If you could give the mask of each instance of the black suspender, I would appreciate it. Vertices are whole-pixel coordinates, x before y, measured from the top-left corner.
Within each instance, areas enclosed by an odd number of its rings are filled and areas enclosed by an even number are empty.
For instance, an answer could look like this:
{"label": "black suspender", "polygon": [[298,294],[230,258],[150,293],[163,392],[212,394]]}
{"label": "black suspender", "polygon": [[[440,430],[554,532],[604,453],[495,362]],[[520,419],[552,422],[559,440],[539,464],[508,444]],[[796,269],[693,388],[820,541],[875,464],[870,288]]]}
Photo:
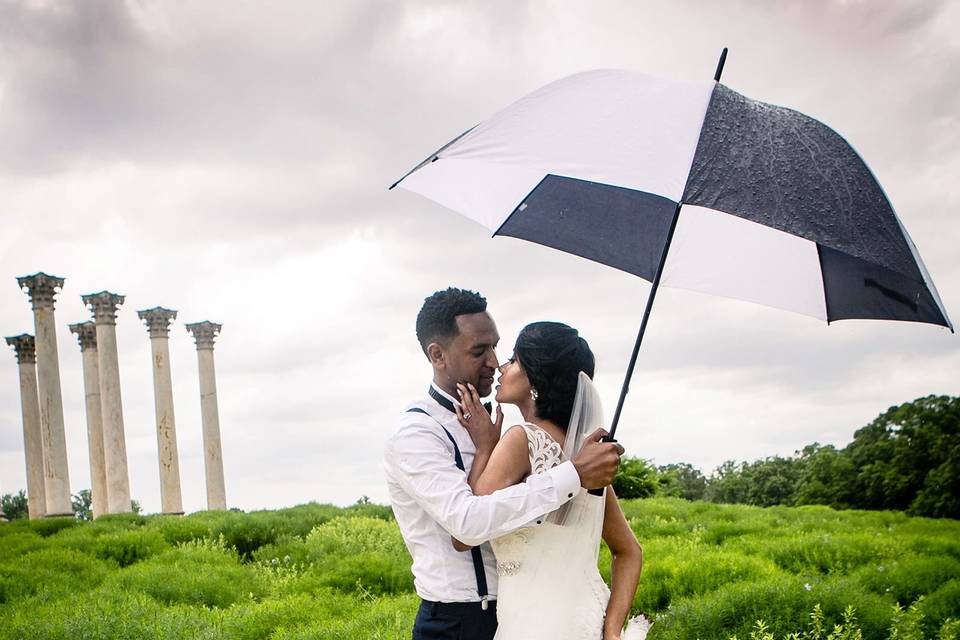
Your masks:
{"label": "black suspender", "polygon": [[[470,549],[474,567],[478,593],[481,600],[481,606],[484,611],[488,608],[488,589],[486,579],[482,554],[479,546],[475,546]],[[434,419],[441,427],[454,447],[454,456],[455,464],[460,471],[465,471],[465,467],[463,461],[459,448],[452,434],[444,427],[442,423],[425,410],[417,407],[407,409],[407,412],[422,413]]]}

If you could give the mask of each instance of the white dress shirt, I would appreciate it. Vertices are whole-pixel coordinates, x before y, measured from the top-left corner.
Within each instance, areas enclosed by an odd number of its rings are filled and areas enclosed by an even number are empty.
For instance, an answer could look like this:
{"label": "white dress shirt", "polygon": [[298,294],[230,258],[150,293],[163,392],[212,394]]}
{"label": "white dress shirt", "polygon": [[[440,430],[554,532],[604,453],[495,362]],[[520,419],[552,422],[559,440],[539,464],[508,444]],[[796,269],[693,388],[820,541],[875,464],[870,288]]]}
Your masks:
{"label": "white dress shirt", "polygon": [[[481,545],[489,594],[493,599],[497,592],[496,560],[488,541],[522,527],[539,525],[543,515],[556,509],[580,491],[580,479],[572,463],[565,462],[542,474],[532,475],[523,482],[485,496],[474,496],[467,481],[476,451],[468,432],[460,425],[455,415],[428,396],[412,405],[430,413],[404,412],[384,448],[384,467],[394,515],[412,558],[416,592],[425,600],[441,602],[475,602],[479,600],[471,553],[455,551],[450,536],[470,545]],[[465,473],[455,466],[453,446],[440,424],[454,437],[461,452]],[[453,398],[434,385],[434,389],[453,402]]]}

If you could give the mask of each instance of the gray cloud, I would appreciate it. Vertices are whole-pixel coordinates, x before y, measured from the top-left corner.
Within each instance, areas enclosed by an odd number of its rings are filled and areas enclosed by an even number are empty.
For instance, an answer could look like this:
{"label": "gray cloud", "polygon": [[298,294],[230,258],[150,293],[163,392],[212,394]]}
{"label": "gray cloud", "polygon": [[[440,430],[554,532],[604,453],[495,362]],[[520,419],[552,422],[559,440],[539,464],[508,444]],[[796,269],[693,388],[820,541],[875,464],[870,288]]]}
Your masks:
{"label": "gray cloud", "polygon": [[[957,191],[949,188],[959,168],[957,7],[946,2],[609,2],[582,5],[558,2],[285,3],[281,6],[151,2],[1,3],[0,11],[0,203],[6,229],[0,237],[0,316],[5,336],[32,330],[31,310],[12,277],[42,269],[68,277],[57,311],[72,487],[89,486],[79,351],[64,325],[88,317],[78,295],[107,287],[129,296],[117,323],[133,494],[151,510],[159,507],[148,336],[133,312],[159,303],[181,311],[170,342],[186,508],[203,508],[203,481],[196,357],[182,323],[206,318],[225,323],[216,353],[229,502],[248,509],[314,499],[344,503],[364,494],[384,501],[378,451],[398,411],[424,388],[430,374],[413,338],[412,321],[424,296],[451,283],[485,292],[502,334],[502,357],[525,322],[548,317],[578,326],[598,353],[600,390],[611,415],[649,285],[636,278],[509,237],[490,239],[480,227],[412,194],[385,188],[426,154],[519,96],[563,75],[590,68],[625,67],[678,78],[709,78],[721,46],[732,47],[723,81],[750,97],[797,108],[831,124],[852,142],[876,173],[920,249],[953,319],[960,318],[960,265],[955,251]],[[822,323],[744,303],[666,288],[658,298],[623,419],[622,438],[632,453],[664,462],[686,460],[709,469],[723,460],[786,453],[815,440],[840,443],[886,407],[930,392],[958,394],[960,348],[954,336],[932,327],[864,322]],[[12,352],[0,372],[0,492],[24,486],[16,369]]]}

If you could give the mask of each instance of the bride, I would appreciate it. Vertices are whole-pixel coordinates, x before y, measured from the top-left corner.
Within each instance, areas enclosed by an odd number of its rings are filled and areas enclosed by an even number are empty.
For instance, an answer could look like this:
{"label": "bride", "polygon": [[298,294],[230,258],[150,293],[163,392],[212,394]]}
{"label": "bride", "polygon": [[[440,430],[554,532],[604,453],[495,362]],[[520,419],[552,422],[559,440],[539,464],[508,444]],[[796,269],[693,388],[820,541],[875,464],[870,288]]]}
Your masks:
{"label": "bride", "polygon": [[[496,558],[499,581],[496,640],[616,640],[643,636],[644,630],[632,624],[625,635],[621,635],[638,583],[642,565],[642,550],[620,507],[611,486],[600,496],[583,490],[563,507],[522,529],[491,541]],[[458,420],[466,428],[477,450],[468,481],[476,495],[484,495],[524,481],[528,475],[542,473],[572,456],[590,430],[602,421],[600,401],[591,381],[594,371],[594,357],[585,340],[571,327],[557,322],[538,322],[526,326],[517,338],[513,356],[501,366],[496,401],[517,405],[525,421],[500,435],[503,415],[498,405],[496,422],[492,422],[473,385],[458,385],[462,404],[456,408]],[[608,589],[597,568],[600,536],[612,551],[612,589]],[[470,548],[454,539],[453,545],[461,552]]]}

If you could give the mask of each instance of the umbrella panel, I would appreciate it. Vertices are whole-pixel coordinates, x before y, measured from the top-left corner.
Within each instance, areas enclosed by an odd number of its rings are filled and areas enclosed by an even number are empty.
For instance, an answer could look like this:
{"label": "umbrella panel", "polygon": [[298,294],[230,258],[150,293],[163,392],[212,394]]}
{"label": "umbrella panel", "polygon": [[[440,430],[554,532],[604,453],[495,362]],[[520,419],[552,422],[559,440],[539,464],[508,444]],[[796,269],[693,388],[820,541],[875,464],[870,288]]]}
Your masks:
{"label": "umbrella panel", "polygon": [[548,174],[493,234],[519,238],[557,249],[625,271],[652,281],[678,204],[666,198],[636,190]]}

